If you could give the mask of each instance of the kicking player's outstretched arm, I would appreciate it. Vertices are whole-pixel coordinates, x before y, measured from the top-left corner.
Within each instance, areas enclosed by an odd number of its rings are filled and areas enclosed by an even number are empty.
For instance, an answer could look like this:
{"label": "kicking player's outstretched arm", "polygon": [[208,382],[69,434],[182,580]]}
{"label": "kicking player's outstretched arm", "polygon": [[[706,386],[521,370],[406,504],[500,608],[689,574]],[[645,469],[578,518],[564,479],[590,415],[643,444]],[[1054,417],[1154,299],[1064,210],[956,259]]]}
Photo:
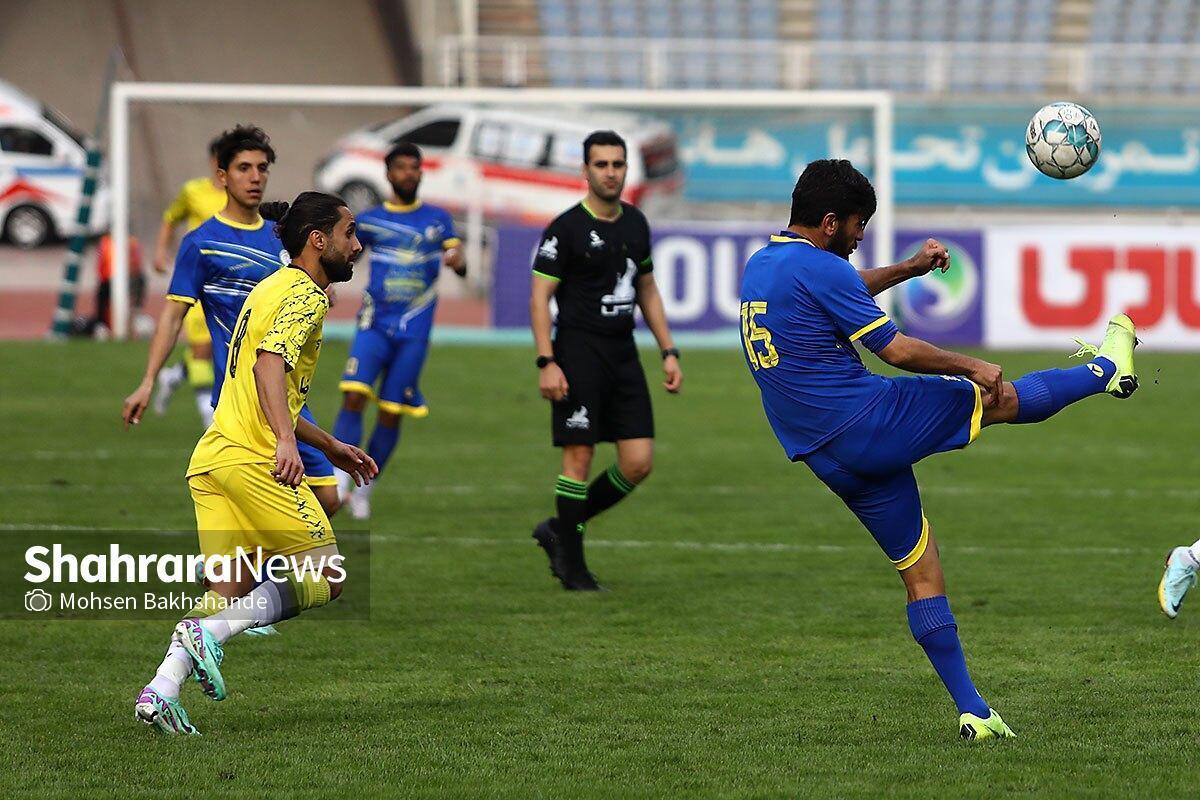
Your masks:
{"label": "kicking player's outstretched arm", "polygon": [[273,352],[259,350],[253,369],[257,398],[269,425],[277,439],[273,477],[281,484],[294,487],[299,485],[304,476],[303,464],[297,448],[296,431],[292,423],[288,405],[287,372],[289,367],[283,356]]}
{"label": "kicking player's outstretched arm", "polygon": [[857,271],[872,297],[882,292],[912,278],[924,275],[938,268],[944,273],[949,269],[950,261],[947,249],[935,239],[929,238],[919,251],[905,261],[889,266]]}
{"label": "kicking player's outstretched arm", "polygon": [[[662,300],[652,273],[645,273],[638,278],[637,293],[637,301],[646,322],[663,352],[675,349],[671,336]],[[664,387],[668,392],[676,393],[680,390],[683,378],[678,358],[674,355],[666,355],[663,359],[663,368],[665,376]]]}
{"label": "kicking player's outstretched arm", "polygon": [[989,406],[995,404],[1003,394],[1003,380],[1002,367],[969,356],[941,349],[922,340],[897,333],[891,341],[876,353],[880,358],[892,366],[914,373],[965,376],[981,387],[985,394],[984,403]]}
{"label": "kicking player's outstretched arm", "polygon": [[298,439],[317,448],[327,455],[334,465],[352,476],[357,486],[368,484],[378,473],[378,467],[374,459],[358,447],[342,442],[301,415],[297,420],[295,432]]}
{"label": "kicking player's outstretched arm", "polygon": [[190,305],[176,300],[168,300],[160,314],[154,335],[151,341],[145,373],[139,385],[124,401],[122,416],[125,428],[139,423],[150,401],[156,377],[173,350],[185,317]]}

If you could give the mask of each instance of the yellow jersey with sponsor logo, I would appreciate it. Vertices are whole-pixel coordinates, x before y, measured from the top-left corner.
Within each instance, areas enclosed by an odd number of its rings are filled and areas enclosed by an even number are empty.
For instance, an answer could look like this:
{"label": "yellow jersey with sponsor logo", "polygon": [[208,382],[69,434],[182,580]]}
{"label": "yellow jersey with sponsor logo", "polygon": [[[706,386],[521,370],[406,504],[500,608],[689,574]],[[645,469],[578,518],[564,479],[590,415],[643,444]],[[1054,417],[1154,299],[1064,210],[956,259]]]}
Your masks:
{"label": "yellow jersey with sponsor logo", "polygon": [[258,397],[254,368],[259,352],[275,353],[282,357],[286,365],[287,401],[293,427],[305,401],[316,366],[322,339],[323,320],[329,307],[328,295],[299,267],[284,267],[265,278],[248,294],[235,325],[222,389],[212,424],[195,447],[187,474],[188,478],[223,466],[274,461],[277,438],[268,423]]}
{"label": "yellow jersey with sponsor logo", "polygon": [[175,224],[186,220],[187,231],[191,231],[221,211],[227,203],[227,195],[224,188],[216,187],[208,176],[190,180],[184,183],[176,197],[163,213],[164,221]]}

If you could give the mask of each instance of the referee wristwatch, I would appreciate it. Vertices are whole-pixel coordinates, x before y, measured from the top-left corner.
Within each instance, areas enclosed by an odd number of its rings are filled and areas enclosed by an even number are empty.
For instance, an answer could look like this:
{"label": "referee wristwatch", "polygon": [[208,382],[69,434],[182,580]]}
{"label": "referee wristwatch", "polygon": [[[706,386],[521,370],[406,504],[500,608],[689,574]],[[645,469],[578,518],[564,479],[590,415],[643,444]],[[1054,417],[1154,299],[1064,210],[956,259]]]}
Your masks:
{"label": "referee wristwatch", "polygon": [[536,365],[539,370],[544,368],[552,363],[556,363],[554,356],[549,356],[539,355],[536,359]]}
{"label": "referee wristwatch", "polygon": [[669,348],[665,348],[661,351],[661,355],[664,360],[668,357],[673,356],[679,359],[680,357],[680,350],[676,347],[671,347]]}

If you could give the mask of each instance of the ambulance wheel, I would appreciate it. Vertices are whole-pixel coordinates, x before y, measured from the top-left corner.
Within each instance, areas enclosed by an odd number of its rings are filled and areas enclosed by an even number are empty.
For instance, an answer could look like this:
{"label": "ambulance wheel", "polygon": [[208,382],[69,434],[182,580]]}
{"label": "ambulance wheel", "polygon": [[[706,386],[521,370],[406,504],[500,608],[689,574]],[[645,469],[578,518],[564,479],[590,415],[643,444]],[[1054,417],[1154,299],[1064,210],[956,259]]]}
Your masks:
{"label": "ambulance wheel", "polygon": [[27,249],[38,247],[51,238],[54,232],[52,222],[47,214],[36,206],[24,205],[12,209],[5,220],[3,231],[6,239],[18,248]]}

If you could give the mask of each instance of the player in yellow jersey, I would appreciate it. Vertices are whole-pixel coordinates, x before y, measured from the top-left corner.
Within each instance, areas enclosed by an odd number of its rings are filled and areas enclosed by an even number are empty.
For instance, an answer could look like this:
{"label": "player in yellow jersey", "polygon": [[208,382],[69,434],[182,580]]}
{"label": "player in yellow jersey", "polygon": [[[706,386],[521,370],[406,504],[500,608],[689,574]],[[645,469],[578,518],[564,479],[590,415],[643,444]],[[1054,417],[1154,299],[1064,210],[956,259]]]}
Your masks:
{"label": "player in yellow jersey", "polygon": [[[292,262],[260,281],[246,298],[235,327],[222,390],[212,424],[196,447],[186,474],[195,505],[201,552],[205,557],[228,556],[243,569],[209,573],[210,592],[200,606],[176,626],[168,652],[152,681],[141,692],[134,707],[137,719],[165,733],[197,733],[178,700],[181,685],[194,670],[204,693],[216,700],[225,699],[225,685],[220,669],[225,641],[249,628],[273,624],[338,598],[346,575],[329,521],[304,477],[297,439],[321,449],[335,466],[350,473],[361,486],[378,473],[376,464],[363,450],[339,441],[299,415],[318,361],[329,284],[348,280],[362,247],[356,236],[354,218],[340,197],[305,191],[291,204],[263,204],[262,216],[277,220],[276,231]],[[249,561],[285,566],[255,585]]]}
{"label": "player in yellow jersey", "polygon": [[[154,403],[155,412],[163,414],[172,395],[186,377],[194,391],[197,408],[205,427],[211,424],[213,412],[209,394],[213,384],[212,345],[203,310],[198,302],[192,305],[185,315],[184,324],[187,347],[184,362],[163,370],[157,376]],[[217,152],[221,137],[217,136],[209,144],[210,175],[187,180],[164,213],[158,236],[153,265],[157,273],[166,274],[169,264],[169,253],[179,223],[186,223],[186,231],[190,232],[222,210],[227,202],[227,195],[218,173]]]}

